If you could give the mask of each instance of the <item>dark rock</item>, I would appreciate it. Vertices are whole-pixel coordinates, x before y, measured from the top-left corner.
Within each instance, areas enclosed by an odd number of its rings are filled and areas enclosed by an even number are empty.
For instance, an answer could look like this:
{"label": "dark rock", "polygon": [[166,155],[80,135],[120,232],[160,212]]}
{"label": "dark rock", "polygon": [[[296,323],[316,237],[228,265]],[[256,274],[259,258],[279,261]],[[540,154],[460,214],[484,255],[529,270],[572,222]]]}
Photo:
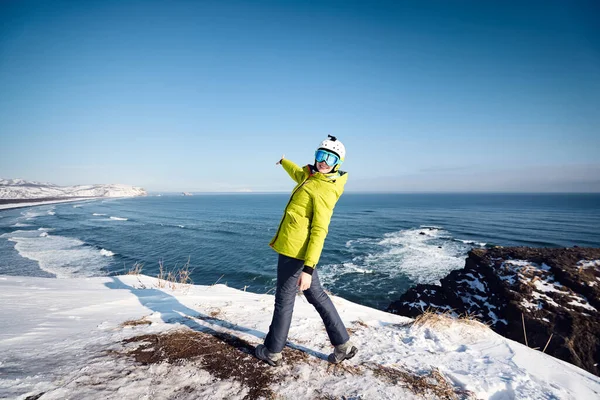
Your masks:
{"label": "dark rock", "polygon": [[388,311],[406,316],[415,317],[427,310],[442,312],[452,311],[458,314],[469,314],[488,324],[496,332],[513,340],[525,343],[522,321],[522,315],[526,326],[528,346],[542,350],[552,334],[546,353],[578,366],[596,375],[600,376],[600,295],[600,249],[579,247],[560,249],[517,247],[495,247],[491,249],[474,249],[470,251],[464,269],[453,271],[441,281],[441,286],[431,285],[416,285],[389,306]]}

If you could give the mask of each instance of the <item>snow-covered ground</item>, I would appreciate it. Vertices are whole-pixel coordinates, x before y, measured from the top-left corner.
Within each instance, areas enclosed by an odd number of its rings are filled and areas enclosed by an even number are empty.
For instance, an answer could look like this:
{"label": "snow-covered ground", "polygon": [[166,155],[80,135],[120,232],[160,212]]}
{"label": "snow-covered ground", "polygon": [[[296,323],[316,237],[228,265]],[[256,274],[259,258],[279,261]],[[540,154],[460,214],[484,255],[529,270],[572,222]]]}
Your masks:
{"label": "snow-covered ground", "polygon": [[65,186],[59,186],[49,183],[44,183],[19,179],[0,179],[0,199],[31,199],[69,197],[129,197],[146,195],[145,189],[128,185],[118,184],[103,184],[87,185]]}
{"label": "snow-covered ground", "polygon": [[[0,398],[80,399],[142,399],[255,398],[266,395],[280,399],[392,399],[437,398],[432,388],[444,381],[455,398],[502,399],[600,399],[600,378],[576,367],[502,337],[479,323],[437,317],[425,318],[417,323],[410,319],[358,305],[337,297],[334,302],[360,350],[356,357],[334,369],[326,360],[331,348],[318,315],[302,296],[298,296],[284,366],[272,368],[251,356],[252,347],[261,343],[269,327],[274,300],[272,294],[255,294],[220,285],[167,287],[154,277],[128,275],[115,277],[61,279],[0,276]],[[182,335],[192,337],[191,341],[179,341]],[[200,354],[196,357],[186,357],[181,354]],[[230,365],[233,358],[240,368]]]}

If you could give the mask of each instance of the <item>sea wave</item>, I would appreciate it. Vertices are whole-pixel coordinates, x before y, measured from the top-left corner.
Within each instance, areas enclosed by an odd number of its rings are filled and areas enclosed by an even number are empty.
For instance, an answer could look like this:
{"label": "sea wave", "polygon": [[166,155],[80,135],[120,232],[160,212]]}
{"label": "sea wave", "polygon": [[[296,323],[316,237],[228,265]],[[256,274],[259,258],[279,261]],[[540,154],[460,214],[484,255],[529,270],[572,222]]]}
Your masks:
{"label": "sea wave", "polygon": [[454,240],[461,242],[465,244],[470,244],[481,247],[484,247],[488,244],[484,242],[479,242],[471,240],[455,239]]}
{"label": "sea wave", "polygon": [[127,221],[129,219],[127,218],[120,217],[110,216],[110,217],[111,221],[112,220]]}
{"label": "sea wave", "polygon": [[96,216],[106,216],[106,214],[100,213],[94,213],[91,215]]}
{"label": "sea wave", "polygon": [[44,211],[37,210],[33,211],[30,210],[23,212],[20,214],[27,220],[31,220],[44,215],[47,215],[48,210],[42,210]]}
{"label": "sea wave", "polygon": [[115,255],[114,254],[112,251],[107,250],[103,248],[100,250],[100,254],[107,257],[111,257]]}
{"label": "sea wave", "polygon": [[110,258],[97,249],[78,239],[61,236],[48,235],[47,231],[42,231],[41,235],[38,231],[30,231],[19,230],[4,234],[0,237],[5,237],[10,241],[15,243],[15,248],[21,256],[36,261],[41,269],[54,275],[58,278],[87,277],[103,275],[101,270],[110,264]]}
{"label": "sea wave", "polygon": [[[381,238],[362,238],[346,241],[346,251],[350,254],[351,260],[338,264],[331,264],[322,266],[319,272],[325,284],[335,284],[338,288],[342,285],[352,285],[353,280],[348,278],[347,274],[367,273],[377,275],[369,279],[373,281],[378,279],[386,281],[404,276],[416,283],[438,284],[440,279],[447,275],[450,271],[464,267],[464,263],[468,250],[473,247],[459,241],[454,241],[451,233],[438,226],[423,226],[418,228],[408,229],[384,234]],[[374,286],[377,282],[371,282]]]}

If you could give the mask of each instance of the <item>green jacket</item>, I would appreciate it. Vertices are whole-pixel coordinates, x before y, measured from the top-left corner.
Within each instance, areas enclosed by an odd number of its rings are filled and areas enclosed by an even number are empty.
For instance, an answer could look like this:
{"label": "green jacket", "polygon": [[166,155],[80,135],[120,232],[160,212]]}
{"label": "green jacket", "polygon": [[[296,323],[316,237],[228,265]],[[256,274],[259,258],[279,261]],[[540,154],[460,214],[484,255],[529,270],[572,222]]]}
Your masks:
{"label": "green jacket", "polygon": [[281,163],[283,167],[297,184],[292,193],[277,232],[269,245],[280,254],[290,257],[303,260],[305,265],[314,268],[318,263],[328,231],[328,228],[335,205],[342,194],[347,180],[347,173],[341,172],[326,174],[318,172],[312,173],[309,165],[302,168],[287,159],[283,159]]}

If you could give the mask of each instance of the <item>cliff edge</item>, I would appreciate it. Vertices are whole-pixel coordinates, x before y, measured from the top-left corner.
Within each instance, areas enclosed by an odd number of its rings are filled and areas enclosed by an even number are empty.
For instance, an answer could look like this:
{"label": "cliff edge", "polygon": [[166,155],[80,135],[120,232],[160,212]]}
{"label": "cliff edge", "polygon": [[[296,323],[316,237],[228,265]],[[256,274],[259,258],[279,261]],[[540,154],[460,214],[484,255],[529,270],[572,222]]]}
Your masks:
{"label": "cliff edge", "polygon": [[470,315],[486,323],[499,334],[545,352],[600,376],[600,284],[600,248],[560,248],[499,247],[491,249],[474,249],[469,252],[465,268],[453,271],[441,281],[441,286],[420,284],[410,289],[388,307],[387,311],[405,316],[416,317],[425,311],[446,312]]}

